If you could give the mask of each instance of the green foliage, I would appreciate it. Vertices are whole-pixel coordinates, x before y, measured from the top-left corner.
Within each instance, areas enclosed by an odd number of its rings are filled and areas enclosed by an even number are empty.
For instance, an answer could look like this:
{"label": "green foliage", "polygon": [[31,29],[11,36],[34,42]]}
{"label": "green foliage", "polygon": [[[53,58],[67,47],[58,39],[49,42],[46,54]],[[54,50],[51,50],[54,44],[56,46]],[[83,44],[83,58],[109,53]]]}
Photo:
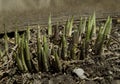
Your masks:
{"label": "green foliage", "polygon": [[37,35],[37,50],[38,62],[39,70],[41,70],[42,66],[42,46],[40,42],[40,28],[38,26]]}
{"label": "green foliage", "polygon": [[52,34],[52,27],[51,18],[51,14],[48,19],[48,36],[51,36]]}
{"label": "green foliage", "polygon": [[26,38],[28,41],[28,43],[31,38],[30,31],[30,27],[28,25],[26,33]]}
{"label": "green foliage", "polygon": [[15,44],[18,44],[19,40],[19,36],[18,31],[16,28],[15,35]]}
{"label": "green foliage", "polygon": [[54,54],[55,58],[55,62],[57,71],[61,71],[62,69],[62,68],[59,56],[58,55],[57,51],[56,49]]}
{"label": "green foliage", "polygon": [[[59,26],[58,22],[57,25],[54,32],[53,32],[52,28],[51,15],[49,16],[48,27],[48,28],[43,30],[48,31],[48,32],[43,34],[42,30],[43,29],[38,26],[36,40],[37,43],[36,44],[37,48],[35,48],[36,52],[35,51],[35,56],[37,63],[39,71],[51,71],[51,69],[54,70],[51,66],[54,66],[51,64],[54,64],[55,70],[60,71],[62,71],[62,65],[61,61],[68,60],[80,60],[86,58],[90,55],[98,55],[102,54],[103,47],[105,46],[104,43],[105,41],[110,39],[110,35],[112,27],[112,20],[109,16],[105,24],[97,29],[96,20],[96,16],[94,12],[93,16],[86,18],[81,17],[80,20],[79,24],[76,26],[73,25],[74,21],[74,19],[73,17],[67,21],[64,28],[63,29],[59,29],[58,24]],[[34,71],[35,64],[34,66],[33,61],[33,56],[31,52],[30,53],[31,47],[29,43],[32,38],[30,35],[30,28],[28,27],[26,31],[23,35],[19,35],[17,29],[15,32],[15,45],[18,45],[18,47],[15,52],[14,54],[15,60],[20,71],[25,72],[30,72]],[[5,33],[5,51],[9,52],[8,51],[8,41],[7,33]],[[2,56],[2,52],[0,50],[0,56]],[[57,45],[57,49],[53,49],[56,47]],[[88,51],[91,50],[91,52]],[[62,32],[64,33],[59,33]],[[58,37],[59,39],[56,38]]]}
{"label": "green foliage", "polygon": [[[99,29],[99,32],[96,40],[95,47],[95,54],[102,54],[102,48],[104,44],[105,40],[111,38],[109,37],[112,27],[112,20],[109,16],[104,26]],[[107,39],[107,37],[108,37],[108,38]]]}
{"label": "green foliage", "polygon": [[14,53],[15,60],[17,64],[18,69],[23,72],[24,70],[23,65],[20,58],[19,57],[18,52],[17,54],[18,50],[16,53]]}
{"label": "green foliage", "polygon": [[43,48],[42,49],[42,55],[43,67],[44,72],[45,71],[49,71],[48,60],[48,55],[47,57],[48,52],[47,54]]}
{"label": "green foliage", "polygon": [[64,60],[67,59],[68,55],[67,54],[67,49],[68,49],[66,37],[63,35],[62,38],[61,50],[62,48],[61,53],[62,60],[63,58]]}
{"label": "green foliage", "polygon": [[92,39],[93,35],[95,36],[96,34],[96,24],[95,19],[95,15],[94,13],[92,17],[90,16],[88,20],[88,26],[86,30],[85,45],[84,43],[85,49],[85,54],[87,57],[88,54],[89,44]]}
{"label": "green foliage", "polygon": [[29,45],[28,47],[28,42],[29,41],[25,40],[25,52],[26,64],[30,72],[31,70],[32,72],[32,59],[30,54]]}
{"label": "green foliage", "polygon": [[21,40],[20,38],[20,45],[19,43],[20,47],[19,45],[20,51],[19,55],[20,53],[21,62],[22,60],[23,69],[25,72],[28,71],[27,65],[25,59],[24,51],[25,47],[25,42],[24,44],[25,38],[23,33]]}
{"label": "green foliage", "polygon": [[71,37],[72,33],[73,24],[74,18],[73,16],[69,21],[69,18],[66,24],[66,26],[64,32],[65,36],[70,37]]}

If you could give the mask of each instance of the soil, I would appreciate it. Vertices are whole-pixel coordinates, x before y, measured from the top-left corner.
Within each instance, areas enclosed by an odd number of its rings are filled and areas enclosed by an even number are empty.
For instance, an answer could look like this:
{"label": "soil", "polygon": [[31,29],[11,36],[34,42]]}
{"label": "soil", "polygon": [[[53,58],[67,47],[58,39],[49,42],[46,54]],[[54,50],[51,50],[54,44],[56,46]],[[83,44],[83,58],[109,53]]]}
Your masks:
{"label": "soil", "polygon": [[[0,34],[2,33],[2,35],[0,35],[0,50],[4,50],[4,41],[3,36],[4,28],[3,24],[5,24],[5,29],[6,27],[7,32],[11,32],[13,33],[8,33],[9,37],[9,51],[8,56],[0,57],[0,84],[120,84],[120,11],[120,4],[119,6],[120,0],[109,0],[109,2],[104,0],[90,0],[92,1],[81,0],[74,2],[74,0],[68,1],[70,0],[63,1],[65,0],[51,0],[54,2],[50,2],[50,5],[45,7],[45,5],[44,4],[42,8],[38,9],[40,7],[34,6],[31,2],[30,4],[24,7],[31,7],[33,8],[29,10],[26,8],[20,8],[25,6],[21,5],[19,7],[19,2],[16,8],[11,2],[11,6],[7,6],[3,4],[10,4],[5,2],[1,2],[2,0],[0,2],[0,6],[4,6],[0,8]],[[39,24],[44,26],[42,27],[46,27],[48,21],[48,17],[51,11],[53,25],[60,21],[63,24],[69,17],[70,16],[75,15],[76,20],[75,24],[77,24],[79,15],[80,16],[84,16],[85,17],[91,15],[95,10],[98,18],[102,18],[104,19],[96,19],[101,22],[105,22],[104,17],[105,18],[109,15],[113,17],[113,27],[111,35],[112,41],[111,40],[111,45],[106,48],[105,47],[104,53],[103,55],[91,56],[88,57],[83,60],[62,61],[62,64],[63,68],[61,72],[43,72],[25,73],[21,73],[18,69],[14,60],[13,53],[13,48],[16,49],[16,47],[14,44],[14,35],[13,31],[18,27],[20,31],[24,31],[19,33],[23,33],[26,28],[27,25],[30,25],[31,29],[32,40],[31,41],[32,51],[33,49],[32,53],[34,53],[34,47],[36,31],[36,24]],[[80,79],[77,75],[72,72],[76,68],[82,68],[85,72],[85,74],[88,79],[84,79],[84,80]],[[22,0],[21,4],[24,3],[24,0]],[[25,0],[26,1],[25,4],[29,1]],[[36,4],[40,5],[41,4],[35,3]],[[57,1],[61,1],[62,2],[57,2]],[[16,0],[14,0],[15,3]],[[33,0],[28,0],[31,1]]]}
{"label": "soil", "polygon": [[[12,51],[13,47],[15,50],[16,46],[14,44],[14,38],[11,33],[9,36],[9,46],[10,50],[8,54],[10,55],[6,56],[5,56],[0,59],[0,84],[120,84],[120,22],[115,20],[115,22],[113,19],[113,27],[111,35],[112,40],[109,47],[108,45],[107,48],[104,49],[104,54],[100,55],[92,56],[90,56],[82,60],[76,60],[66,61],[62,61],[62,64],[63,68],[61,72],[53,72],[55,71],[49,72],[43,72],[25,73],[21,73],[16,66],[16,64],[14,60],[14,57],[12,57],[13,49]],[[77,75],[73,73],[73,70],[76,68],[82,68],[85,72],[85,74],[88,79],[83,79],[85,80],[80,79]],[[30,26],[32,27],[31,32],[32,39],[31,40],[31,46],[33,46],[32,49],[33,50],[32,53],[34,53],[35,49],[35,45],[36,31],[37,33],[36,28],[38,26]],[[2,37],[0,40],[0,46],[3,51],[4,49],[4,40]],[[100,23],[104,22],[104,20],[103,20],[99,21],[97,22]],[[74,23],[77,24],[77,23],[78,22]],[[21,31],[20,33],[22,33]]]}

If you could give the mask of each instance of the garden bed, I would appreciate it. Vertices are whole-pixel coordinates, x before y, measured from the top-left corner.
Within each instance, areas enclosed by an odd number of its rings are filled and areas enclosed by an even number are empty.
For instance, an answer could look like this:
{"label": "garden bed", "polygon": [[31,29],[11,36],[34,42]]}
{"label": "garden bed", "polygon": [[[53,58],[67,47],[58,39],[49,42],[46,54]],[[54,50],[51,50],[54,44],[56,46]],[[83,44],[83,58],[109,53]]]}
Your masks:
{"label": "garden bed", "polygon": [[[63,23],[59,23],[51,24],[51,21],[49,16],[49,21],[47,26],[40,27],[40,25],[28,26],[27,30],[22,32],[17,31],[7,35],[6,33],[1,37],[0,42],[1,51],[0,54],[1,55],[0,60],[0,83],[2,84],[6,83],[11,84],[30,84],[28,83],[37,84],[90,84],[119,84],[120,76],[120,24],[119,19],[115,20],[110,18],[109,19],[106,18],[101,20],[96,21],[96,19],[94,15],[90,18],[84,18],[79,20],[74,21],[71,17],[68,22]],[[98,35],[99,37],[100,28],[105,27],[105,23],[107,26],[107,20],[110,25],[110,19],[112,20],[111,32],[107,32],[109,33],[103,38],[104,40],[101,51],[97,48],[101,47],[98,41],[96,44]],[[73,71],[73,70],[77,68],[79,68],[83,70],[86,77],[82,79],[76,75]],[[96,32],[93,32],[90,38],[87,39],[87,34],[89,27],[89,22],[91,25],[92,23],[91,28],[96,28]],[[32,68],[25,61],[25,63],[27,67],[26,69],[23,62],[23,58],[21,58],[24,53],[24,60],[30,60]],[[81,28],[82,32],[78,36],[76,32],[78,28]],[[27,59],[26,55],[30,54],[30,59]],[[23,63],[22,66],[24,68],[20,68],[20,62]],[[65,30],[68,28],[72,28],[72,30]],[[49,56],[46,62],[46,60],[45,56]],[[23,40],[19,42],[18,38]],[[23,51],[21,46],[26,46],[25,48],[23,47]],[[39,58],[39,55],[43,57]],[[42,56],[41,53],[38,53],[42,51]],[[84,47],[83,45],[88,45]],[[77,38],[80,36],[80,39]],[[94,37],[94,33],[96,34]]]}

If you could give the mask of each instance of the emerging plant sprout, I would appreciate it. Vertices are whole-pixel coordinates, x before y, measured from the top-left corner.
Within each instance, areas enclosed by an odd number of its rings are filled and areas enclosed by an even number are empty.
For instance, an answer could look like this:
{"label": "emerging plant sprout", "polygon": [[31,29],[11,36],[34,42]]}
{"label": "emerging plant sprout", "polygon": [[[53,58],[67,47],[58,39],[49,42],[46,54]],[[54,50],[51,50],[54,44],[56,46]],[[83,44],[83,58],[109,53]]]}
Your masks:
{"label": "emerging plant sprout", "polygon": [[[102,48],[104,44],[104,42],[105,40],[111,38],[109,36],[111,31],[112,25],[112,20],[109,16],[104,26],[99,29],[99,32],[96,40],[95,47],[95,53],[98,54],[102,54]],[[108,37],[108,38],[107,39],[107,37]]]}
{"label": "emerging plant sprout", "polygon": [[52,34],[52,28],[51,17],[51,13],[48,20],[48,36],[51,36]]}
{"label": "emerging plant sprout", "polygon": [[[110,38],[109,34],[110,35],[112,27],[112,19],[109,17],[104,25],[98,28],[96,24],[96,17],[94,12],[93,16],[91,16],[87,18],[85,17],[86,18],[81,17],[80,20],[79,24],[76,26],[73,25],[74,21],[74,19],[73,17],[67,21],[65,26],[63,29],[59,29],[58,25],[60,25],[57,22],[56,26],[57,24],[56,29],[55,27],[53,32],[53,30],[51,22],[51,15],[49,16],[48,27],[49,28],[45,29],[44,30],[48,32],[45,32],[44,35],[42,31],[43,29],[38,25],[36,37],[35,59],[36,57],[38,71],[50,71],[54,70],[58,71],[62,71],[62,65],[61,61],[72,60],[80,60],[86,58],[90,55],[98,55],[102,54],[102,50],[104,46],[104,42]],[[20,35],[19,34],[17,30],[17,28],[15,32],[15,45],[19,45],[18,46],[14,54],[15,60],[17,64],[19,70],[23,72],[31,72],[35,70],[34,68],[35,66],[33,62],[34,61],[33,56],[30,50],[31,50],[30,41],[32,38],[31,36],[29,26],[24,34]],[[7,36],[6,32],[5,35],[5,51],[8,51]],[[0,57],[2,56],[2,52],[0,50]],[[89,52],[89,50],[90,48],[92,53]],[[54,68],[51,67],[55,64]],[[95,41],[94,42],[94,43],[91,42]],[[61,32],[63,33],[60,33]],[[60,39],[57,39],[58,38]]]}

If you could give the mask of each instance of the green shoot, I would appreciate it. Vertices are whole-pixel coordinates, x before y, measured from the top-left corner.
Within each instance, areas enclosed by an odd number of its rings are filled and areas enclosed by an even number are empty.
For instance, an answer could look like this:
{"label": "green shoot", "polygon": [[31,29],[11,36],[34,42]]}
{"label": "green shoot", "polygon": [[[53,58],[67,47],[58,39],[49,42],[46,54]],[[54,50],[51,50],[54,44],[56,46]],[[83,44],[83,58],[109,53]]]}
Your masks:
{"label": "green shoot", "polygon": [[62,46],[62,51],[61,55],[63,59],[66,59],[68,57],[67,54],[67,41],[64,35],[62,37],[62,44],[61,48]]}
{"label": "green shoot", "polygon": [[30,27],[28,25],[26,33],[26,37],[28,41],[28,43],[31,38],[30,31]]}
{"label": "green shoot", "polygon": [[50,14],[48,21],[48,36],[52,36],[52,25],[51,20],[51,16]]}
{"label": "green shoot", "polygon": [[27,45],[29,45],[27,40],[25,40],[25,50],[26,62],[27,66],[30,72],[31,70],[32,72],[32,59],[30,55],[30,53],[29,46]]}
{"label": "green shoot", "polygon": [[58,70],[59,71],[63,70],[62,69],[61,63],[57,53],[57,49],[55,52],[55,56],[54,54],[55,58],[55,63]]}
{"label": "green shoot", "polygon": [[23,66],[25,72],[29,71],[28,70],[27,66],[25,62],[24,49],[25,44],[24,43],[24,35],[23,33],[22,38],[19,45],[20,45],[19,49],[20,47],[20,56]]}

